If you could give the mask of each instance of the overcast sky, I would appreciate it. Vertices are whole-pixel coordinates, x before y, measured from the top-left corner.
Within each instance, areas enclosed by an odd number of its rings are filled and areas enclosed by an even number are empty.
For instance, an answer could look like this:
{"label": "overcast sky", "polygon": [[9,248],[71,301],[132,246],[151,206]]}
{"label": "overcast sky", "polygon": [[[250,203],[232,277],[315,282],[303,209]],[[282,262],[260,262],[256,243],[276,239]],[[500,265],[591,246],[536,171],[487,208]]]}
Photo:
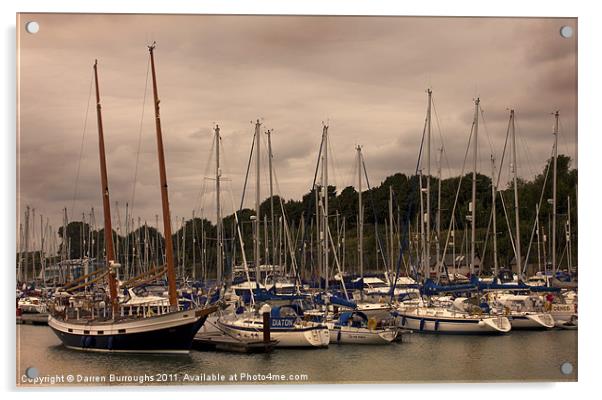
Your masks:
{"label": "overcast sky", "polygon": [[[135,216],[152,223],[161,211],[151,85],[147,86],[148,44],[157,41],[155,53],[172,217],[191,217],[193,208],[214,220],[214,182],[203,178],[215,174],[210,152],[213,128],[218,123],[222,134],[225,214],[232,212],[232,202],[239,203],[254,128],[251,121],[261,118],[264,129],[273,129],[274,168],[278,183],[276,192],[286,198],[299,198],[311,188],[323,121],[329,124],[331,150],[330,181],[340,189],[353,183],[355,145],[362,144],[372,186],[395,172],[414,173],[427,105],[426,88],[432,88],[435,108],[433,115],[433,175],[436,170],[437,150],[444,141],[443,178],[460,173],[474,112],[474,98],[480,97],[484,116],[479,129],[479,169],[490,175],[490,153],[500,159],[510,108],[516,109],[519,174],[528,179],[541,170],[552,149],[553,110],[560,110],[561,130],[559,152],[576,157],[577,65],[577,38],[563,39],[559,34],[560,26],[571,25],[577,32],[576,19],[362,17],[89,15],[81,14],[24,14],[20,22],[35,20],[41,25],[38,34],[30,35],[19,25],[19,153],[20,165],[19,206],[33,206],[56,226],[61,224],[61,208],[68,207],[70,218],[78,220],[94,206],[98,223],[102,222],[95,106],[90,91],[94,59],[98,59],[111,203],[118,202],[123,225],[126,202],[133,203]],[[253,207],[254,185],[250,185],[245,206]],[[262,174],[262,197],[267,196],[267,167]],[[139,139],[141,143],[134,198],[134,179]],[[114,225],[118,213],[113,209]]]}

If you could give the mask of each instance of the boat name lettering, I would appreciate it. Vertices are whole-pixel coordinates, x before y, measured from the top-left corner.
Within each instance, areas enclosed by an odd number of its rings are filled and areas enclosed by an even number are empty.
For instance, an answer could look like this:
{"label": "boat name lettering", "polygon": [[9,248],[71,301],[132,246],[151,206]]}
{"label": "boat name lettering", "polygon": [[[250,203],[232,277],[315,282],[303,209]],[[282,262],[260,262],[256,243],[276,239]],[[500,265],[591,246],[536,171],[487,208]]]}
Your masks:
{"label": "boat name lettering", "polygon": [[270,326],[274,328],[289,328],[294,326],[295,318],[273,318],[272,320],[271,318]]}

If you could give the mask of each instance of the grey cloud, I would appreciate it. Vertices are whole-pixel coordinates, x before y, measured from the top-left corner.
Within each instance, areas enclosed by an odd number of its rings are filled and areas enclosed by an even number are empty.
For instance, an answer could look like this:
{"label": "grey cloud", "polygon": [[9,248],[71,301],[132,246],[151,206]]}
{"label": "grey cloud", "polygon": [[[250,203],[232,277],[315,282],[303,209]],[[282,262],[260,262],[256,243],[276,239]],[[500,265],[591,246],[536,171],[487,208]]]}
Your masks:
{"label": "grey cloud", "polygon": [[[230,188],[236,205],[240,200],[255,119],[262,118],[262,130],[273,129],[274,164],[281,196],[298,199],[311,186],[323,122],[329,122],[333,154],[331,179],[341,187],[353,183],[354,146],[362,143],[372,185],[397,172],[414,173],[425,116],[427,86],[433,87],[437,120],[433,124],[433,161],[440,143],[438,125],[445,145],[443,176],[457,174],[461,170],[473,114],[473,99],[480,96],[485,118],[479,137],[482,171],[489,172],[489,140],[498,154],[503,147],[509,108],[515,108],[521,142],[521,174],[526,177],[541,170],[551,150],[552,110],[561,109],[563,147],[571,151],[576,144],[576,41],[561,39],[557,32],[564,23],[577,27],[576,19],[494,18],[191,16],[45,14],[32,16],[42,25],[39,35],[20,34],[20,205],[30,204],[49,217],[55,226],[61,223],[60,209],[71,206],[93,61],[98,58],[112,203],[119,202],[122,219],[126,202],[132,201],[134,171],[140,128],[142,132],[136,183],[135,214],[151,222],[160,210],[160,203],[151,87],[147,85],[148,52],[145,45],[157,40],[156,58],[172,216],[188,216],[200,205],[199,193],[205,184],[204,211],[212,218],[215,194],[212,181],[203,178],[214,174],[214,166],[209,162],[213,128],[220,125],[224,150],[225,204],[230,208]],[[98,222],[101,214],[95,110],[92,100],[89,111],[74,217],[95,207]],[[253,207],[254,185],[248,187],[246,206]],[[267,172],[262,172],[262,194],[268,195]],[[144,119],[140,124],[145,88]]]}

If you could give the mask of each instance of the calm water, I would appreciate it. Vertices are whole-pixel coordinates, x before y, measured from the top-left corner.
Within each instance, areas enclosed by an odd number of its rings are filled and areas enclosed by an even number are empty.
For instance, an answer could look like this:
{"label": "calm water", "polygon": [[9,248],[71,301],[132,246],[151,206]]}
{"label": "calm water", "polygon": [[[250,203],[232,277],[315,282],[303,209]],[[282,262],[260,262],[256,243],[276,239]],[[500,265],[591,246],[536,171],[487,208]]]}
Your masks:
{"label": "calm water", "polygon": [[[512,332],[504,336],[445,336],[422,334],[405,334],[403,342],[385,346],[348,346],[332,345],[326,349],[304,350],[276,349],[273,353],[255,355],[191,351],[190,355],[135,355],[88,353],[65,349],[47,326],[17,325],[17,383],[21,384],[21,378],[28,367],[36,367],[39,376],[53,377],[58,384],[66,385],[69,374],[81,385],[88,384],[84,378],[105,379],[104,384],[124,384],[110,381],[111,375],[132,381],[141,376],[155,384],[162,379],[164,383],[201,384],[266,383],[323,383],[336,382],[341,383],[463,381],[508,381],[517,380],[546,381],[577,380],[577,331]],[[560,367],[566,360],[574,365],[573,373],[567,376],[561,373]],[[199,377],[203,382],[183,382],[187,374],[190,378]],[[225,382],[214,382],[222,374]],[[243,374],[256,377],[245,378]],[[137,385],[135,381],[127,384]]]}

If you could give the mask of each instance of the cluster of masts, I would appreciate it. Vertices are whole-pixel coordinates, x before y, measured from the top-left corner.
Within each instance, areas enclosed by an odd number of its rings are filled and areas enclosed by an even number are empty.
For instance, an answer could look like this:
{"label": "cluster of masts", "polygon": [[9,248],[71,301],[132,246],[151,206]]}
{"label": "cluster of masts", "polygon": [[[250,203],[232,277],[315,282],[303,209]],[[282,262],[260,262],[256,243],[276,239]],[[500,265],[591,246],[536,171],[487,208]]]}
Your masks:
{"label": "cluster of masts", "polygon": [[[112,225],[97,65],[95,61],[94,69],[104,224],[104,249],[100,249],[100,240],[89,227],[96,225],[93,208],[90,214],[87,236],[85,230],[85,213],[82,218],[80,258],[106,259],[111,293],[116,293],[114,265],[117,260],[125,259],[125,279],[149,271],[152,265],[165,264],[170,288],[170,300],[175,301],[175,282],[176,272],[183,278],[186,274],[186,223],[182,217],[182,240],[176,235],[176,251],[171,240],[160,240],[157,214],[153,239],[146,221],[142,227],[139,217],[137,230],[131,230],[135,222],[126,209],[125,243],[120,244],[118,234],[114,243]],[[431,214],[432,92],[429,88],[427,109],[423,137],[427,146],[417,167],[420,189],[419,239],[416,267],[424,277],[431,276],[431,253],[434,241],[436,252],[435,274],[438,278],[445,270],[444,262],[450,243],[455,253],[453,216],[447,234],[442,234],[441,211],[441,162],[443,147],[439,148],[437,207],[435,219]],[[316,261],[318,274],[328,284],[333,265],[341,277],[344,273],[345,255],[340,251],[341,243],[337,211],[337,230],[334,236],[330,229],[328,150],[328,124],[323,124],[321,144],[312,190],[315,195],[316,252],[311,246],[312,259]],[[267,130],[269,174],[269,189],[271,230],[267,228],[267,217],[263,218],[265,251],[264,260],[274,266],[277,252],[290,257],[292,271],[298,275],[296,244],[287,222],[282,204],[281,230],[279,234],[284,240],[276,240],[271,131]],[[473,151],[472,186],[468,220],[470,224],[470,255],[468,259],[471,274],[475,274],[478,261],[476,241],[477,220],[476,199],[480,100],[476,99],[469,144]],[[172,238],[167,182],[153,51],[154,45],[149,47],[152,71],[155,117],[160,174],[164,238]],[[252,217],[253,231],[253,259],[256,277],[262,276],[260,270],[262,256],[261,239],[261,122],[256,120],[253,149],[256,164],[255,213]],[[510,236],[515,254],[517,275],[522,276],[524,255],[521,243],[516,145],[515,112],[510,110],[507,137],[511,138],[511,170],[513,175],[515,231]],[[216,232],[216,277],[221,280],[225,274],[224,230],[221,199],[220,128],[217,124],[214,129],[215,142]],[[357,145],[358,227],[357,268],[360,276],[364,276],[364,225],[363,180],[368,178],[361,145]],[[202,267],[201,278],[207,280],[207,236],[205,230],[205,219],[201,219],[201,239],[197,245],[197,220],[193,210],[192,227],[192,279],[197,280],[196,255],[198,249]],[[386,257],[377,234],[377,249],[389,271],[393,272],[396,261],[400,262],[395,253],[395,223],[393,215],[393,190],[390,186],[389,195],[388,246]],[[35,266],[29,275],[28,266],[30,227],[30,210],[28,206],[25,215],[25,225],[20,227],[20,254],[26,258],[19,261],[18,278],[22,282],[35,277]],[[493,256],[494,272],[498,273],[496,204],[501,168],[497,172],[493,153],[491,157],[492,191]],[[46,268],[45,252],[56,255],[56,245],[51,226],[40,217],[40,262],[42,276]],[[559,113],[555,112],[553,159],[552,222],[552,249],[556,249],[556,200],[558,125]],[[241,260],[248,279],[249,273],[240,221],[235,211],[234,240],[239,243]],[[67,240],[67,212],[65,208],[61,260],[66,261],[71,253],[70,244]],[[552,269],[557,270],[556,251],[551,250]],[[541,232],[538,216],[534,233],[539,239]],[[460,184],[451,214],[455,215]],[[305,240],[303,242],[302,269],[305,265]],[[424,156],[427,174],[423,175],[422,157]],[[181,270],[177,271],[174,264],[176,258]],[[119,230],[121,232],[121,218],[118,212]],[[123,248],[125,253],[120,257],[118,253]],[[304,229],[306,224],[302,221],[300,225]]]}

